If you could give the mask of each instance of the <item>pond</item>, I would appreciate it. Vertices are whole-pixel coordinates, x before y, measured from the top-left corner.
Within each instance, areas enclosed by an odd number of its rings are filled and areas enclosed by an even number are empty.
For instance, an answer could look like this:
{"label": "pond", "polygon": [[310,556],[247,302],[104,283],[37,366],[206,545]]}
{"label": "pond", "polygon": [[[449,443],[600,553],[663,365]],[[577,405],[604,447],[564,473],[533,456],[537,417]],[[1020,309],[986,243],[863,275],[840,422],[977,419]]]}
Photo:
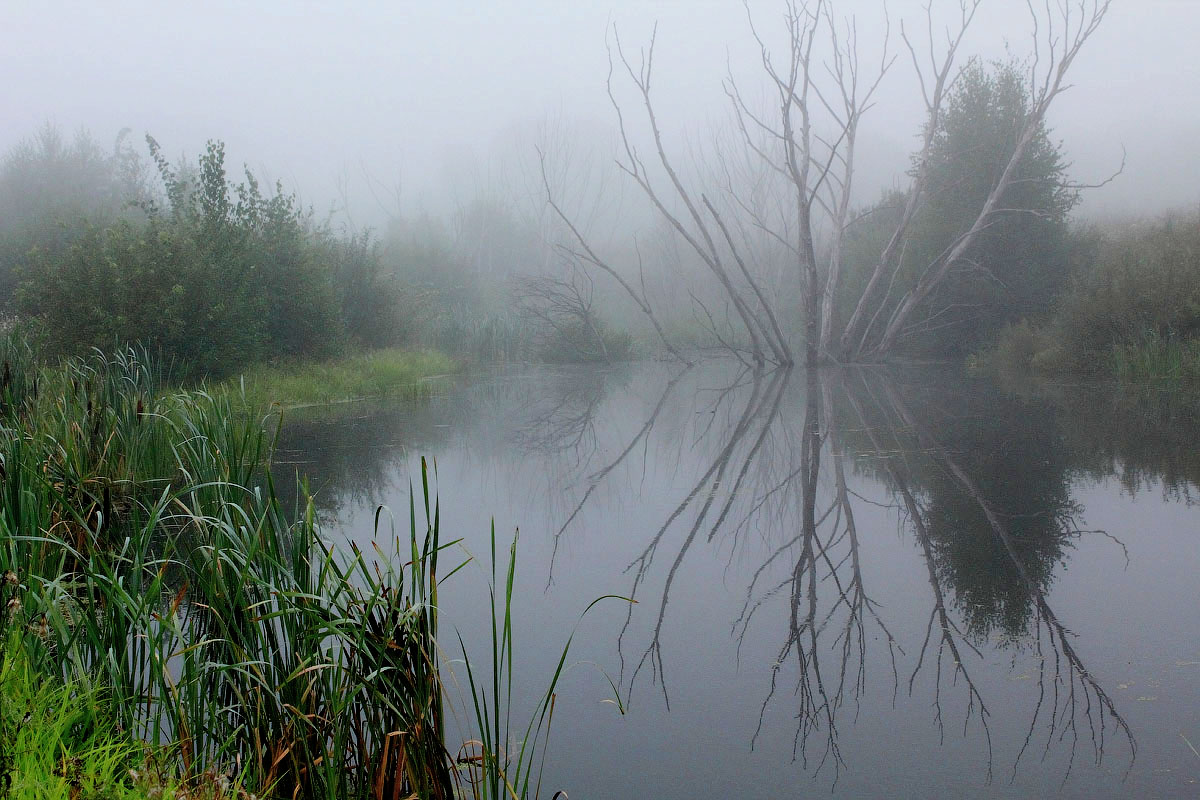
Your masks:
{"label": "pond", "polygon": [[[376,527],[375,508],[387,505],[406,536],[410,485],[419,483],[419,458],[435,460],[444,539],[463,537],[457,552],[475,561],[443,586],[441,623],[487,660],[489,535],[494,521],[501,562],[517,530],[515,730],[526,721],[572,630],[571,667],[559,687],[543,786],[578,798],[831,797],[1194,797],[1200,795],[1200,605],[1200,398],[1156,390],[1120,390],[1102,385],[1000,386],[945,368],[755,371],[735,361],[712,360],[687,370],[672,363],[643,363],[603,369],[525,367],[475,374],[424,403],[359,404],[286,422],[275,467],[280,477],[308,474],[330,537],[367,547],[389,535]],[[606,600],[579,619],[590,600],[613,593],[637,601]]]}

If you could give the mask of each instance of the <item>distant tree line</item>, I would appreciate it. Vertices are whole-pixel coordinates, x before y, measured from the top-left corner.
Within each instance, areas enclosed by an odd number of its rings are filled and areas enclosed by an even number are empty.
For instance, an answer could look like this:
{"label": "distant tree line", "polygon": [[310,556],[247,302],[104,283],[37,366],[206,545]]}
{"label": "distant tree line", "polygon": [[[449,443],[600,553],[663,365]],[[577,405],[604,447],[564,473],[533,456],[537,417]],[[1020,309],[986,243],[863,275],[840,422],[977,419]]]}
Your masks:
{"label": "distant tree line", "polygon": [[[0,158],[0,311],[35,328],[48,352],[66,354],[140,341],[160,351],[188,376],[221,376],[256,361],[328,358],[352,349],[406,346],[434,347],[476,361],[619,362],[663,343],[680,349],[706,343],[750,356],[755,346],[731,305],[705,285],[702,272],[676,273],[663,248],[625,252],[636,261],[611,265],[599,247],[590,251],[551,214],[549,230],[540,230],[497,195],[477,194],[447,218],[394,214],[381,232],[348,230],[318,217],[278,183],[267,188],[248,170],[231,178],[222,143],[213,141],[195,161],[170,162],[151,137],[144,152],[123,131],[107,149],[84,132],[68,138],[49,125]],[[957,248],[1005,172],[1009,181],[983,224],[897,332],[892,355],[953,360],[983,352],[991,362],[1047,372],[1110,372],[1130,379],[1200,377],[1200,214],[1181,214],[1156,222],[1100,227],[1071,221],[1080,190],[1066,179],[1066,155],[1043,121],[1027,132],[1031,90],[1019,65],[969,60],[949,85],[920,164],[921,202],[912,204],[912,188],[885,191],[876,202],[847,210],[840,236],[817,236],[818,282],[827,287],[835,261],[838,273],[827,319],[830,331],[847,330],[878,269],[881,255],[890,253],[888,285],[876,288],[879,306],[856,326],[869,339],[879,335],[927,274]],[[757,286],[776,317],[755,316],[760,351],[775,323],[790,352],[805,347],[805,288],[785,241],[762,234],[744,250],[748,277],[775,274]],[[1028,134],[1020,159],[1010,159],[1015,140]],[[727,228],[732,242],[750,243],[753,236]],[[625,282],[597,279],[602,264]],[[733,225],[716,204],[713,219]],[[745,279],[733,289],[754,296]]]}
{"label": "distant tree line", "polygon": [[68,138],[49,124],[0,159],[0,311],[33,327],[47,352],[64,355],[133,342],[145,343],[173,361],[178,372],[192,376],[221,376],[256,361],[327,358],[351,350],[398,346],[435,347],[471,360],[617,361],[631,357],[630,337],[609,329],[597,310],[586,309],[587,324],[563,325],[553,295],[529,291],[550,250],[536,231],[501,204],[477,197],[448,220],[394,214],[382,232],[348,229],[320,219],[279,183],[267,187],[249,170],[231,177],[223,143],[213,140],[196,161],[171,162],[151,136],[142,152],[124,130],[109,150],[84,131]]}
{"label": "distant tree line", "polygon": [[248,169],[237,183],[226,172],[224,144],[212,141],[194,164],[170,165],[157,142],[148,136],[151,169],[121,136],[112,152],[106,153],[85,133],[68,142],[50,126],[9,154],[0,167],[0,203],[21,209],[0,227],[0,281],[9,310],[32,323],[49,351],[67,353],[139,341],[161,351],[188,374],[220,375],[248,362],[280,358],[323,358],[339,352],[350,341],[376,348],[401,342],[399,287],[383,271],[369,236],[336,236],[278,184],[267,192]]}

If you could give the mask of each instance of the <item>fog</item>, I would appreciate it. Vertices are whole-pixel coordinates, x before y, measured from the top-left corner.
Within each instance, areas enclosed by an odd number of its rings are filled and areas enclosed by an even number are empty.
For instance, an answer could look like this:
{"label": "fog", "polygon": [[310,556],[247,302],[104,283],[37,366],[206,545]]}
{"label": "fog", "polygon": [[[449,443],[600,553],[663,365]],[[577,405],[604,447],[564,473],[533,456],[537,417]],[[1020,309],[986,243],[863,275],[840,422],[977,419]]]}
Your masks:
{"label": "fog", "polygon": [[[1200,472],[1200,0],[206,0],[0,0],[0,665],[0,762],[0,787],[91,785],[92,764],[113,778],[104,796],[352,798],[518,796],[772,797],[790,794],[1030,797],[1192,796],[1200,773],[1200,656],[1195,609]],[[596,665],[585,694],[571,665]]]}
{"label": "fog", "polygon": [[[628,48],[639,47],[658,25],[655,91],[665,135],[674,143],[703,139],[710,124],[729,117],[721,82],[730,69],[750,92],[762,83],[743,5],[732,0],[567,2],[524,0],[487,4],[456,1],[435,3],[223,2],[200,4],[13,2],[6,7],[0,49],[0,149],[7,149],[49,120],[65,130],[87,127],[104,143],[121,128],[155,135],[171,156],[195,155],[209,138],[226,141],[232,165],[245,162],[262,175],[280,179],[317,209],[347,208],[356,225],[376,225],[398,193],[406,208],[436,208],[488,180],[498,164],[529,156],[541,123],[550,117],[601,139],[611,133],[614,117],[605,92],[606,38],[615,24]],[[1193,47],[1200,38],[1200,3],[1193,0],[1119,0],[1072,70],[1072,89],[1056,102],[1049,119],[1054,136],[1063,140],[1074,180],[1094,183],[1113,173],[1127,151],[1126,172],[1112,184],[1087,194],[1078,213],[1100,217],[1141,214],[1200,203],[1200,162],[1193,154],[1200,132],[1200,74]],[[897,62],[864,126],[858,185],[864,199],[897,181],[907,167],[923,111],[907,58]],[[1023,2],[989,2],[963,52],[994,58],[1030,53],[1028,13]],[[836,13],[857,16],[863,59],[877,55],[883,36],[881,5],[873,0],[839,1]],[[919,0],[889,2],[893,52],[898,50],[898,20],[920,17]],[[779,3],[757,0],[750,7],[768,36],[779,16]]]}

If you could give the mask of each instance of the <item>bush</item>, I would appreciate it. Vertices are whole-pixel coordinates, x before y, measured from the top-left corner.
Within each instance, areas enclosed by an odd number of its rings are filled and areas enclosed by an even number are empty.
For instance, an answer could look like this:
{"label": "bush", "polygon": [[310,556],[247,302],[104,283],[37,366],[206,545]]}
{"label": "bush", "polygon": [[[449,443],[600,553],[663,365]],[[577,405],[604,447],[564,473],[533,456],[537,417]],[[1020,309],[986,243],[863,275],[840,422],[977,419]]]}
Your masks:
{"label": "bush", "polygon": [[1096,255],[1092,262],[1079,271],[1064,298],[1059,316],[1061,330],[1069,349],[1080,354],[1107,354],[1116,346],[1147,342],[1185,341],[1200,336],[1200,215],[1186,218],[1170,217],[1155,224],[1135,226],[1125,230],[1097,236]]}
{"label": "bush", "polygon": [[1100,373],[1128,381],[1200,379],[1200,217],[1170,217],[1153,224],[1140,224],[1106,232],[1088,228],[1073,235],[1074,273],[1055,315],[1037,327],[1025,321],[1002,330],[993,347],[976,360],[976,364],[1008,371]]}
{"label": "bush", "polygon": [[322,248],[316,247],[308,216],[278,184],[273,195],[264,195],[253,175],[247,172],[244,183],[233,185],[225,176],[223,144],[210,142],[195,171],[171,169],[153,139],[147,138],[165,191],[162,199],[146,203],[147,221],[120,220],[104,228],[89,227],[67,252],[34,251],[17,295],[18,310],[40,322],[52,350],[69,354],[131,341],[153,345],[190,375],[221,374],[242,363],[274,357],[325,357],[337,351],[343,339],[337,298]]}
{"label": "bush", "polygon": [[21,141],[0,159],[0,307],[8,305],[17,282],[18,272],[32,250],[60,255],[85,231],[79,220],[87,219],[96,224],[107,224],[122,217],[137,218],[139,213],[132,203],[144,197],[144,163],[128,143],[125,130],[117,136],[111,151],[106,151],[84,130],[69,140],[55,126],[47,124],[31,137]]}
{"label": "bush", "polygon": [[347,333],[355,343],[370,348],[390,347],[409,341],[412,336],[412,314],[406,314],[404,307],[405,296],[397,271],[387,269],[383,262],[380,245],[366,232],[336,238],[326,230],[317,243],[329,265]]}

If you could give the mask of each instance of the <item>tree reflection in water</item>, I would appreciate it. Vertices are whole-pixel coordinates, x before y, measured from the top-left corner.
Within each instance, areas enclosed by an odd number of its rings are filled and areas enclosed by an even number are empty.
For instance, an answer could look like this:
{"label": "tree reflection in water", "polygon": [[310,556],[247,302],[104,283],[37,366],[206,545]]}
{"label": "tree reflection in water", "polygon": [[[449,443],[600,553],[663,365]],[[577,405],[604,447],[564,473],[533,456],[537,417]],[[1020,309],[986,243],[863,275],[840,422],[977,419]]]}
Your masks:
{"label": "tree reflection in water", "polygon": [[[588,541],[602,553],[631,544],[624,592],[640,601],[617,626],[621,694],[628,699],[652,686],[670,707],[681,691],[676,674],[701,662],[670,643],[694,624],[681,619],[709,589],[695,583],[706,559],[727,559],[724,579],[737,581],[728,618],[702,621],[700,632],[730,626],[737,660],[765,654],[762,690],[744,704],[749,745],[777,747],[780,714],[795,760],[836,780],[849,760],[870,756],[848,732],[864,711],[929,699],[933,743],[957,733],[978,746],[991,778],[994,746],[1012,773],[1041,759],[1061,763],[1065,779],[1088,746],[1098,763],[1117,738],[1121,766],[1137,752],[1133,732],[1083,658],[1100,644],[1079,642],[1048,598],[1083,531],[1074,486],[1116,473],[1130,493],[1159,480],[1172,495],[1187,500],[1200,477],[1192,441],[1200,434],[1200,410],[1085,392],[1031,399],[955,382],[948,374],[865,369],[779,370],[712,364],[662,375],[650,368],[499,373],[420,407],[364,406],[348,417],[288,422],[275,484],[285,492],[297,467],[313,476],[323,514],[334,517],[393,497],[407,481],[406,460],[412,452],[453,453],[457,476],[475,476],[515,505],[521,523],[533,512],[549,516],[549,583],[558,566],[616,589],[611,572],[596,576],[563,556],[572,537],[603,536],[615,520],[637,520],[619,538]],[[1028,664],[1029,683],[1005,688],[995,657]],[[880,536],[894,519],[913,559],[891,564],[896,545]]]}
{"label": "tree reflection in water", "polygon": [[[1037,693],[1024,741],[1012,765],[1013,776],[1028,752],[1040,750],[1044,759],[1056,745],[1069,749],[1065,778],[1070,774],[1081,740],[1088,741],[1099,764],[1113,730],[1127,743],[1132,767],[1136,739],[1105,689],[1087,669],[1069,631],[1046,599],[1057,568],[1082,531],[1077,522],[1081,510],[1070,496],[1071,466],[1052,418],[995,393],[937,393],[937,382],[904,383],[886,372],[865,369],[779,370],[768,372],[746,368],[716,393],[696,439],[709,442],[712,454],[699,478],[689,485],[629,566],[629,596],[640,601],[660,555],[667,554],[647,644],[631,644],[632,605],[618,639],[622,687],[629,697],[644,674],[659,687],[669,708],[670,694],[663,644],[671,593],[687,554],[697,546],[733,546],[752,531],[789,532],[752,573],[734,630],[740,646],[756,613],[769,603],[787,599],[787,629],[778,648],[752,744],[762,733],[764,716],[788,686],[796,699],[793,755],[815,773],[829,767],[837,777],[845,762],[839,743],[839,726],[856,720],[867,685],[867,651],[872,641],[884,642],[894,698],[902,688],[912,695],[923,673],[932,683],[933,723],[944,740],[943,702],[948,691],[962,694],[964,736],[973,725],[983,734],[989,781],[994,763],[989,704],[972,670],[983,662],[987,642],[1035,656]],[[930,591],[930,609],[923,640],[906,648],[897,640],[865,583],[856,509],[873,502],[851,489],[848,473],[867,475],[883,484],[926,569]],[[611,461],[589,475],[588,486],[555,535],[555,549],[601,483],[646,440],[686,371],[670,380],[642,426]],[[584,442],[582,421],[599,404],[590,403],[566,427],[569,439],[537,442],[539,449]],[[779,411],[802,394],[803,416]],[[781,581],[766,583],[782,563],[790,565]],[[539,426],[544,435],[555,436],[555,426]]]}

